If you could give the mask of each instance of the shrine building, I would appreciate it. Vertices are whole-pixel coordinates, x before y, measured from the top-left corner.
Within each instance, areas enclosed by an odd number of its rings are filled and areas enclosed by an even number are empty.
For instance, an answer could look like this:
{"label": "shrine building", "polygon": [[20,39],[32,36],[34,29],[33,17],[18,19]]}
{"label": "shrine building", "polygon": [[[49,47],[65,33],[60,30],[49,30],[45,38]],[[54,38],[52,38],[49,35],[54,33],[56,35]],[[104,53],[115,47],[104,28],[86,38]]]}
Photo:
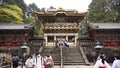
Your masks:
{"label": "shrine building", "polygon": [[89,28],[89,36],[92,37],[94,43],[95,42],[100,42],[102,45],[103,46],[108,48],[111,47],[109,48],[114,47],[120,47],[120,23],[90,23],[89,26],[90,30]]}
{"label": "shrine building", "polygon": [[72,46],[76,46],[77,44],[78,33],[79,33],[81,27],[79,26],[81,25],[80,22],[84,19],[85,19],[87,13],[86,12],[82,13],[80,13],[77,11],[73,9],[64,9],[61,8],[57,9],[47,9],[46,11],[38,12],[35,13],[37,17],[42,23],[41,23],[43,31],[44,31],[44,37],[46,45],[47,46],[52,46],[56,45],[54,43],[56,39],[57,41],[58,39],[59,43],[63,43],[63,41],[67,40],[69,45]]}
{"label": "shrine building", "polygon": [[[8,24],[0,24],[0,49],[1,53],[9,52],[14,53],[15,53],[19,54],[22,48],[21,47],[25,45],[27,46],[30,45],[30,41],[29,40],[33,37],[35,32],[34,33],[34,28],[33,24],[10,24],[6,23]],[[26,48],[29,49],[29,48],[30,47]]]}

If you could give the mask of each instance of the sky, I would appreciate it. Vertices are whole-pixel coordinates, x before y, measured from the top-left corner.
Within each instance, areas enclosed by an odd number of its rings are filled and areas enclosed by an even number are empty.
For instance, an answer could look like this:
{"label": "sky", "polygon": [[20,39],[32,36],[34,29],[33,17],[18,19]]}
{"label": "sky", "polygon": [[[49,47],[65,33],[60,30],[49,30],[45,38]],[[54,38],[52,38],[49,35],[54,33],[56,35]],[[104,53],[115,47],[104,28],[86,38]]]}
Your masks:
{"label": "sky", "polygon": [[39,8],[46,8],[46,9],[50,7],[51,6],[55,7],[53,8],[57,8],[70,9],[74,9],[78,11],[79,12],[86,12],[88,8],[88,7],[92,0],[24,0],[27,5],[33,3],[35,3],[38,7]]}

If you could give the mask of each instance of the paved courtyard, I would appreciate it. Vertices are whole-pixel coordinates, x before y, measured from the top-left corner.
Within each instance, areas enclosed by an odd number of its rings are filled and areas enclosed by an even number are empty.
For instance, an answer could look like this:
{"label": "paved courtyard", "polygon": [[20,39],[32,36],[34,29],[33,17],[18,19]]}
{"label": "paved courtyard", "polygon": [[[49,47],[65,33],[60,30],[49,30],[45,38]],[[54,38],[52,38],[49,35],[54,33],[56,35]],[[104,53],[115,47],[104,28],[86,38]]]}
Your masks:
{"label": "paved courtyard", "polygon": [[[88,65],[90,66],[84,65],[65,65],[64,68],[93,68],[93,65]],[[60,66],[54,66],[54,68],[60,68]],[[21,66],[17,67],[20,68],[21,68]],[[25,68],[24,66],[23,68]],[[43,68],[44,68],[44,67],[43,66]]]}
{"label": "paved courtyard", "polygon": [[[89,65],[66,65],[62,68],[93,68],[94,64],[92,63]],[[58,66],[56,65],[55,65],[54,68],[60,68],[59,64]],[[110,67],[112,65],[110,62]],[[17,68],[21,68],[21,66],[20,66]],[[25,68],[24,66],[23,68]],[[43,66],[43,68],[44,68],[44,67]]]}

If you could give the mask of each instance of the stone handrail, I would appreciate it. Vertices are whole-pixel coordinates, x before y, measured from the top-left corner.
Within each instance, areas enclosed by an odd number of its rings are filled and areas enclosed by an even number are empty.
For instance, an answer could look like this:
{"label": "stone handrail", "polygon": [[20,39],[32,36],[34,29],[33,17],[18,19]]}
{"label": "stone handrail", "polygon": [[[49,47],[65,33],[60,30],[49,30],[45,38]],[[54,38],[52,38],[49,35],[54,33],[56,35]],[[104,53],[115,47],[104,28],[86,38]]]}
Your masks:
{"label": "stone handrail", "polygon": [[38,52],[41,53],[43,49],[43,46],[41,46]]}
{"label": "stone handrail", "polygon": [[87,65],[91,65],[90,64],[86,56],[85,55],[85,54],[82,48],[79,46],[79,50],[80,50],[84,60],[85,60],[85,64]]}
{"label": "stone handrail", "polygon": [[60,68],[63,68],[63,57],[62,50],[62,46],[60,46],[60,51],[61,59],[61,63]]}

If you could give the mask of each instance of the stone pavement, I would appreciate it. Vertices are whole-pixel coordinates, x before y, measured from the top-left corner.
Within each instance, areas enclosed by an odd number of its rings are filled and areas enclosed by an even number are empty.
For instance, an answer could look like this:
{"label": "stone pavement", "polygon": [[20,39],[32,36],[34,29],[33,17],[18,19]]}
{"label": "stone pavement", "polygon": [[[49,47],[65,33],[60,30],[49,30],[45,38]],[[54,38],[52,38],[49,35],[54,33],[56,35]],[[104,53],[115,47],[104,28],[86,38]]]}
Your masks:
{"label": "stone pavement", "polygon": [[[64,67],[62,68],[93,68],[94,64],[92,63],[89,64],[91,65],[64,65]],[[59,65],[55,65],[54,68],[60,68],[60,66]],[[108,63],[110,64],[111,67],[112,65],[112,63]],[[21,68],[21,66],[17,67],[20,68]],[[24,66],[23,68],[25,68]],[[43,66],[42,68],[44,68]]]}
{"label": "stone pavement", "polygon": [[[65,65],[64,68],[93,68],[93,65],[88,66],[86,65]],[[53,67],[56,68],[61,68],[59,67]]]}
{"label": "stone pavement", "polygon": [[[65,65],[64,68],[93,68],[93,65]],[[55,65],[54,68],[60,68],[60,66]],[[21,66],[17,67],[20,68],[21,68]],[[23,68],[25,68],[24,66]],[[44,67],[43,66],[43,68],[44,68]]]}
{"label": "stone pavement", "polygon": [[[92,63],[89,64],[91,65],[64,65],[64,67],[62,68],[93,68],[94,64]],[[60,65],[55,65],[54,68],[60,68]],[[112,63],[108,63],[110,64],[111,67],[112,65]],[[21,66],[18,66],[18,68],[21,68]],[[25,68],[24,66],[23,68]],[[42,68],[44,68],[43,66]]]}

